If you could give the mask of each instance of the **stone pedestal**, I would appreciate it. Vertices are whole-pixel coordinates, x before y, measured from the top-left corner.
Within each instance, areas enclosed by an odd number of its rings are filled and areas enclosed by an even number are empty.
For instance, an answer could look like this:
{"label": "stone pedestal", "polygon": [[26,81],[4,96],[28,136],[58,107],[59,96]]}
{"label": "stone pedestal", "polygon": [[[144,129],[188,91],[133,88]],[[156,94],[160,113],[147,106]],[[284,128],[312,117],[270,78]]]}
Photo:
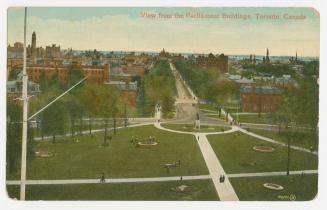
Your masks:
{"label": "stone pedestal", "polygon": [[200,129],[200,120],[196,120],[195,123],[195,129]]}

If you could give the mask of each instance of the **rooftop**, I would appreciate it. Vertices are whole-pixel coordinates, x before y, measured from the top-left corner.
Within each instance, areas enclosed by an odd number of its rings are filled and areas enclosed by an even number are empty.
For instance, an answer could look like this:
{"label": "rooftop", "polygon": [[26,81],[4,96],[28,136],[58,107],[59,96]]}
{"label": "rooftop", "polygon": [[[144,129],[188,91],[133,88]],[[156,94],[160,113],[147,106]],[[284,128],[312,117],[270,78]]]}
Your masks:
{"label": "rooftop", "polygon": [[253,90],[255,90],[255,93],[258,94],[281,94],[282,92],[279,88],[272,86],[254,86],[256,87],[251,86],[247,85],[249,86],[242,86],[240,90],[242,94],[248,94],[253,93]]}

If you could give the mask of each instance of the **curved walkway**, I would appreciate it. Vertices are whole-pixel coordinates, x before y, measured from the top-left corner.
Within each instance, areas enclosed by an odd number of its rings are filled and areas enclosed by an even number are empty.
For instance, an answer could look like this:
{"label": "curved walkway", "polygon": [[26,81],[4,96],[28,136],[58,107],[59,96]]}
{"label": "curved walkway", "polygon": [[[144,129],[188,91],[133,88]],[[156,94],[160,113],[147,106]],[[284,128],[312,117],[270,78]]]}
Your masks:
{"label": "curved walkway", "polygon": [[[151,123],[145,123],[135,124],[129,125],[125,127],[124,126],[116,127],[117,131],[119,129],[135,127],[150,125],[153,125],[152,121]],[[57,135],[56,138],[61,138],[71,136],[71,133],[67,133],[63,135]],[[96,129],[92,130],[91,133],[103,132],[106,130],[103,128],[101,129]],[[45,136],[44,135],[43,140],[47,140],[52,139],[52,136]],[[84,130],[83,132],[82,130],[82,134],[89,134],[91,132],[88,130]],[[35,137],[34,140],[38,141],[42,140],[42,137]],[[108,128],[107,131],[109,131],[113,130],[113,128]],[[74,135],[78,135],[79,134],[78,132]]]}
{"label": "curved walkway", "polygon": [[[279,141],[277,141],[273,139],[262,136],[248,131],[242,128],[238,127],[238,130],[243,133],[265,141],[275,144],[286,147],[288,146],[287,144]],[[318,153],[317,151],[313,151],[313,152],[308,149],[296,146],[292,146],[291,144],[290,148],[296,150],[313,154],[314,155],[318,155]]]}
{"label": "curved walkway", "polygon": [[[202,154],[210,174],[210,176],[213,182],[218,195],[221,201],[237,201],[239,200],[235,192],[233,187],[230,182],[220,162],[205,135],[212,134],[224,134],[233,132],[237,131],[237,127],[233,126],[231,130],[226,131],[222,132],[204,133],[190,132],[180,131],[168,129],[163,127],[158,122],[154,124],[156,128],[170,132],[195,135]],[[221,175],[225,175],[225,182],[219,182],[219,178]]]}
{"label": "curved walkway", "polygon": [[196,135],[201,134],[208,135],[221,134],[225,134],[235,132],[238,130],[237,126],[232,126],[232,129],[226,131],[214,132],[194,132],[182,131],[170,129],[166,128],[161,126],[161,123],[156,122],[155,124],[154,122],[154,125],[156,128],[170,132],[178,133],[183,134],[189,134]]}

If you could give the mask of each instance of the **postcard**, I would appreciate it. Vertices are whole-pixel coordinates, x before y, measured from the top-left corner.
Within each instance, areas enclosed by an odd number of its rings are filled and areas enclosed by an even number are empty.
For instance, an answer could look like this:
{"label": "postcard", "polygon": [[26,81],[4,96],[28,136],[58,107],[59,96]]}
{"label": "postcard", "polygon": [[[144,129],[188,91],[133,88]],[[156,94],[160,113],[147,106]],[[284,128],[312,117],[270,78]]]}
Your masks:
{"label": "postcard", "polygon": [[7,27],[6,140],[6,185],[8,197],[15,200],[74,201],[308,201],[315,199],[318,192],[319,120],[319,68],[320,46],[320,16],[318,11],[310,7],[9,7],[7,11]]}

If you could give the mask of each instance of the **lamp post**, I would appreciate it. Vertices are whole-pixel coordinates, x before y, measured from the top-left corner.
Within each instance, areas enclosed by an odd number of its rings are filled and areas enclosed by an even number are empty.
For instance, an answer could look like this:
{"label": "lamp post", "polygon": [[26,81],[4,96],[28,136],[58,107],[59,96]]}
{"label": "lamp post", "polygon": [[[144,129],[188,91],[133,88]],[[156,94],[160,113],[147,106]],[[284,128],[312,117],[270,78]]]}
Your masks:
{"label": "lamp post", "polygon": [[289,175],[290,167],[290,139],[291,139],[288,135],[287,140],[287,174],[286,172],[287,176]]}
{"label": "lamp post", "polygon": [[287,125],[285,135],[286,135],[287,141],[287,168],[286,175],[288,176],[290,173],[290,160],[291,162],[290,157],[291,141],[292,135],[291,137],[291,132],[289,130]]}
{"label": "lamp post", "polygon": [[124,105],[124,127],[127,127],[127,123],[128,119],[127,118],[127,113],[126,102]]}

